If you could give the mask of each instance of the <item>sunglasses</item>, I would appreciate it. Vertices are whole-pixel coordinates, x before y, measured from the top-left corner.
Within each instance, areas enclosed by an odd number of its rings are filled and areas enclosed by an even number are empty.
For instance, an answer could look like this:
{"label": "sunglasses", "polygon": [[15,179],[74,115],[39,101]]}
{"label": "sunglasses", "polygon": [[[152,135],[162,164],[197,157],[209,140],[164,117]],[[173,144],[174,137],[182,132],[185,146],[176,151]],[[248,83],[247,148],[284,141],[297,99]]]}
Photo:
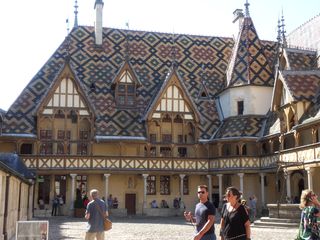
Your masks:
{"label": "sunglasses", "polygon": [[196,193],[201,194],[205,194],[205,191],[199,191]]}

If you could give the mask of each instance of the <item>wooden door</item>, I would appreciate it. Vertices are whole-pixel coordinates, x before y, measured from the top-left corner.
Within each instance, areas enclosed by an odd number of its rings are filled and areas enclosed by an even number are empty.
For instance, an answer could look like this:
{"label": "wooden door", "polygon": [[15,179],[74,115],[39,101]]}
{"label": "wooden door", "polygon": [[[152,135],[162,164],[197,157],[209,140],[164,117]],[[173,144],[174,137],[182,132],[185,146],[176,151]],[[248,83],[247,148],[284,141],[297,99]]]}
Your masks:
{"label": "wooden door", "polygon": [[136,213],[136,194],[126,194],[125,197],[125,207],[127,210],[127,214],[130,215],[135,215]]}

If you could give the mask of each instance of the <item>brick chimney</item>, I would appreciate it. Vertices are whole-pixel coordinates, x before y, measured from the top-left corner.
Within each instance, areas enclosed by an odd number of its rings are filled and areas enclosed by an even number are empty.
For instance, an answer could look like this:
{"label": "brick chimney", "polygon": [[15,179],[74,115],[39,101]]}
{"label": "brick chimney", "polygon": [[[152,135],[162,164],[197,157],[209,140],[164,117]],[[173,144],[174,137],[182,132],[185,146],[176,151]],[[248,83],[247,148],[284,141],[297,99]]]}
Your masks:
{"label": "brick chimney", "polygon": [[96,45],[102,46],[103,34],[103,27],[102,23],[103,15],[103,7],[104,5],[103,0],[96,0],[95,3],[94,9],[96,10],[96,14],[95,29],[95,41]]}

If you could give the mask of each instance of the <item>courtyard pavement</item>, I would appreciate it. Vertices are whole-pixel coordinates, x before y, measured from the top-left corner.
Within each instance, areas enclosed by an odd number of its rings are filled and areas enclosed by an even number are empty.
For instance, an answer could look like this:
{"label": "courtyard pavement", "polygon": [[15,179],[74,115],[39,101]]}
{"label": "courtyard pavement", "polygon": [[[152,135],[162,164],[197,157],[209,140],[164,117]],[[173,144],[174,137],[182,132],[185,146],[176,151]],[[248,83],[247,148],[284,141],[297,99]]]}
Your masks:
{"label": "courtyard pavement", "polygon": [[[149,217],[133,216],[135,217],[119,218],[112,217],[113,225],[112,230],[106,232],[105,239],[120,240],[179,240],[192,239],[194,228],[191,224],[185,221],[183,217]],[[58,217],[44,218],[38,218],[38,220],[49,220],[49,240],[68,239],[84,239],[86,227],[86,222],[84,219],[56,216]],[[297,229],[287,228],[280,229],[272,228],[258,228],[253,226],[251,229],[252,233],[251,239],[256,240],[293,240],[297,234]],[[220,225],[215,223],[216,230],[216,234],[219,233]]]}

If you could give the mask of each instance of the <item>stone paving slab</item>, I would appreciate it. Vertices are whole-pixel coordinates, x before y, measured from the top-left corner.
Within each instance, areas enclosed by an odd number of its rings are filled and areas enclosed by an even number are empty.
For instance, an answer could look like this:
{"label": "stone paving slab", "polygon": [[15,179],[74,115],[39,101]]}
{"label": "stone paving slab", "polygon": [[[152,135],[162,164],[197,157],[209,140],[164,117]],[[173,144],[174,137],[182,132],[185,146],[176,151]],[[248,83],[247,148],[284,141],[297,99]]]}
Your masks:
{"label": "stone paving slab", "polygon": [[[120,240],[171,240],[192,239],[194,228],[191,224],[187,222],[181,217],[171,217],[167,218],[163,217],[144,217],[134,216],[136,217],[118,218],[112,217],[113,225],[113,229],[107,232],[106,233],[105,239]],[[84,219],[80,219],[67,217],[54,217],[50,218],[39,218],[39,220],[49,220],[49,240],[68,239],[84,239],[86,227],[86,222]],[[291,228],[286,229],[266,228],[260,228],[252,227],[252,240],[293,240],[297,233],[297,229]],[[220,228],[219,224],[215,224],[217,234]]]}

